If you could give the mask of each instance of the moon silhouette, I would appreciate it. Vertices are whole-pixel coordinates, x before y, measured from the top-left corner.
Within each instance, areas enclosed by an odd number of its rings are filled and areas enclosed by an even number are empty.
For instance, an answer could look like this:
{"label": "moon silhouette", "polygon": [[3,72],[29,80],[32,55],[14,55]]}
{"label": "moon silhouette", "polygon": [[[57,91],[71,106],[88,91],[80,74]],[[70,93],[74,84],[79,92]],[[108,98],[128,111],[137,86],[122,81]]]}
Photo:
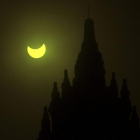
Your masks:
{"label": "moon silhouette", "polygon": [[33,49],[28,46],[27,49],[28,54],[32,57],[35,58],[41,58],[43,55],[44,57],[44,55],[46,51],[46,48],[44,43],[40,48],[37,49]]}

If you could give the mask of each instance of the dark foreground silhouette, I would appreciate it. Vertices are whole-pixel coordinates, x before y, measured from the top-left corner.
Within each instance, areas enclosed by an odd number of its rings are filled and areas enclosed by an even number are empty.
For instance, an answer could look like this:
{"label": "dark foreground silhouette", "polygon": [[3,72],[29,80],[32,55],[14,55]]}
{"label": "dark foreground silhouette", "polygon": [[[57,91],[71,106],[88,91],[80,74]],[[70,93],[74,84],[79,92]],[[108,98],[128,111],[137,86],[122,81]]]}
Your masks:
{"label": "dark foreground silhouette", "polygon": [[[109,86],[107,88],[105,81],[105,73],[104,64],[101,53],[98,50],[98,45],[95,40],[94,25],[93,20],[88,18],[85,22],[84,33],[84,38],[78,58],[76,62],[75,69],[75,76],[73,80],[73,86],[70,84],[67,70],[64,71],[64,79],[62,85],[62,97],[60,97],[60,93],[58,91],[56,81],[54,84],[53,91],[51,95],[52,99],[49,107],[47,112],[47,107],[44,107],[44,111],[43,118],[41,124],[41,128],[38,140],[125,140],[129,139],[134,140],[139,140],[140,138],[139,119],[136,110],[136,106],[132,107],[131,102],[129,98],[130,94],[127,86],[126,79],[123,79],[121,94],[120,99],[118,96],[118,87],[116,83],[115,77],[115,73],[112,73],[112,78]],[[50,114],[52,121],[52,130],[51,132],[49,115]]]}

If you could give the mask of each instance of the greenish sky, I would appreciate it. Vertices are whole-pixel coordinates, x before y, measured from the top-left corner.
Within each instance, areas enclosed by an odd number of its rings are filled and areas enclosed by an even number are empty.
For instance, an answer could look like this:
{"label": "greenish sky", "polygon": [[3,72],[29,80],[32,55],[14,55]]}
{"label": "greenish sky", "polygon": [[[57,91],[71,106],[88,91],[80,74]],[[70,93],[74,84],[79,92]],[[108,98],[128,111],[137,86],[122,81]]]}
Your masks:
{"label": "greenish sky", "polygon": [[[84,35],[84,22],[87,17],[87,1],[83,0],[66,0],[68,1],[60,0],[41,0],[32,2],[31,0],[18,1],[14,0],[3,0],[0,4],[0,58],[1,65],[0,72],[1,77],[0,80],[1,84],[0,99],[0,140],[33,140],[37,139],[39,133],[41,120],[43,112],[43,108],[46,104],[48,107],[50,100],[54,81],[58,82],[59,91],[61,92],[61,85],[63,78],[64,69],[68,69],[70,82],[71,80],[71,84],[74,76],[74,66],[80,50]],[[99,0],[90,1],[90,18],[94,19],[95,27],[95,32],[96,40],[99,46],[99,50],[102,54],[106,72],[106,84],[109,85],[111,77],[111,73],[115,71],[120,92],[123,78],[127,78],[128,87],[130,91],[130,97],[133,105],[137,105],[137,110],[140,117],[140,54],[139,56],[140,48],[140,2],[137,0]],[[46,55],[40,59],[34,59],[29,56],[27,52],[27,46],[32,46],[32,48],[37,48],[43,44],[46,44]]]}

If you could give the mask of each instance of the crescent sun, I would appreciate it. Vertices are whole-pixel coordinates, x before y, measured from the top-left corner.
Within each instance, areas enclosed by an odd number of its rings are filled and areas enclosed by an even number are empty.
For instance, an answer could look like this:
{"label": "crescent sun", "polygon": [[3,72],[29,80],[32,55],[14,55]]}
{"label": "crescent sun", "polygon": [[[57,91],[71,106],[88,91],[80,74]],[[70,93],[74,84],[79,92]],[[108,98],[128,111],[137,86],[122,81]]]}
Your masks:
{"label": "crescent sun", "polygon": [[28,46],[27,49],[28,54],[32,57],[35,58],[41,58],[43,55],[44,57],[44,55],[46,51],[46,48],[44,43],[40,48],[37,49],[33,49]]}

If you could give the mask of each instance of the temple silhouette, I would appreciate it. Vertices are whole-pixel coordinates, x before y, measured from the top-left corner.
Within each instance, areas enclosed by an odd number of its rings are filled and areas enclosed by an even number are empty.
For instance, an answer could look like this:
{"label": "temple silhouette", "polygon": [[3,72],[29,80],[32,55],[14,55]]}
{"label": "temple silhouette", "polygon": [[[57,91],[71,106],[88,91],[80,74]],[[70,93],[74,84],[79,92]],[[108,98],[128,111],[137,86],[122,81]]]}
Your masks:
{"label": "temple silhouette", "polygon": [[[118,88],[115,77],[115,73],[112,73],[112,78],[109,86],[106,86],[105,77],[105,73],[104,62],[101,54],[98,50],[98,45],[95,39],[94,23],[92,19],[89,18],[85,20],[84,29],[84,38],[78,58],[75,65],[75,76],[72,85],[69,81],[68,75],[68,71],[64,69],[64,78],[63,82],[61,86],[62,89],[61,96],[58,90],[56,81],[54,84],[53,90],[51,94],[52,100],[48,108],[44,106],[44,112],[43,117],[41,123],[41,129],[39,133],[39,138],[36,140],[125,140],[129,139],[134,140],[139,140],[140,136],[139,119],[136,110],[136,106],[132,106],[129,98],[130,94],[127,85],[126,79],[122,79],[122,88],[120,94],[121,95],[119,98]],[[51,116],[51,122],[49,121]]]}

